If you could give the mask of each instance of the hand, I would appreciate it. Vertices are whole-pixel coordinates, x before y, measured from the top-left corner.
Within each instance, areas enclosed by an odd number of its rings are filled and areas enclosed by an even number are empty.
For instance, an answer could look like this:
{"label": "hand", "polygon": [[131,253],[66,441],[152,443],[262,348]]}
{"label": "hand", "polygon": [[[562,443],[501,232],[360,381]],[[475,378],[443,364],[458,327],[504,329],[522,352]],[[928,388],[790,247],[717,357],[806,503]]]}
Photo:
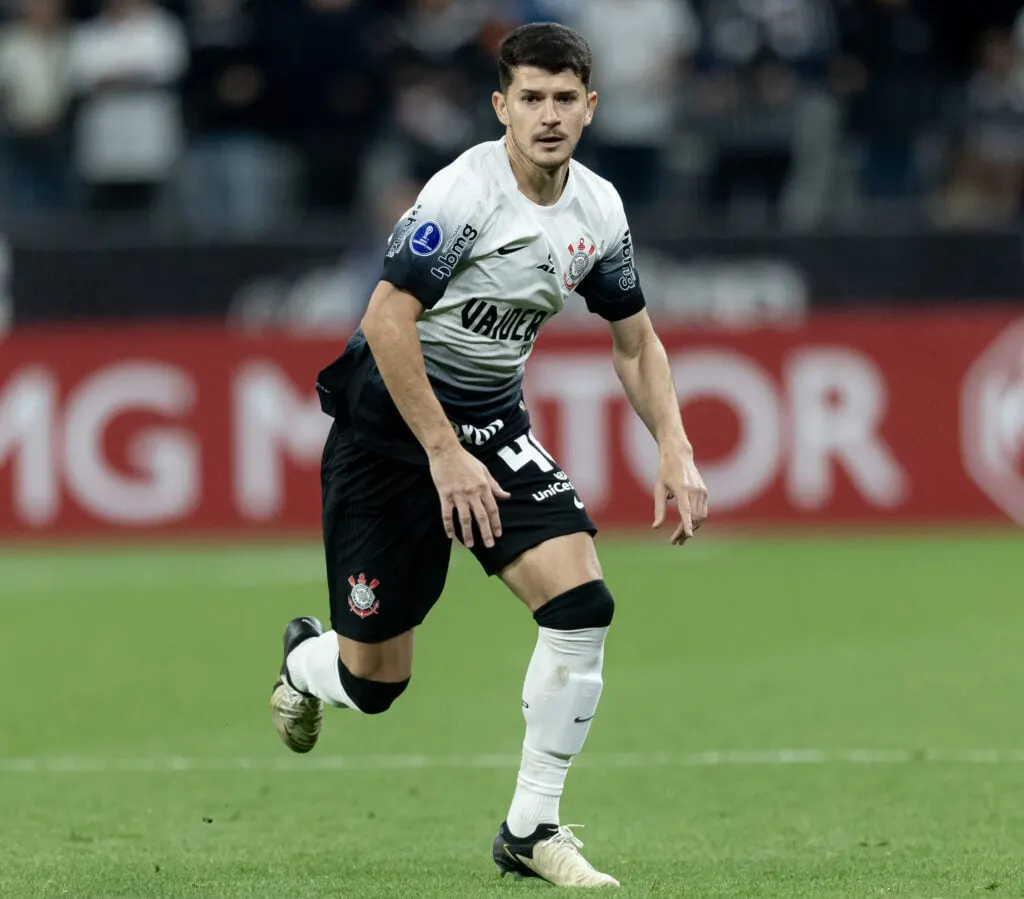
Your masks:
{"label": "hand", "polygon": [[474,518],[486,547],[493,547],[496,538],[501,536],[502,530],[496,499],[508,499],[511,495],[503,490],[483,463],[457,444],[429,456],[430,471],[440,499],[445,532],[450,539],[456,539],[454,516],[457,514],[464,546],[471,549],[474,544],[472,525]]}
{"label": "hand", "polygon": [[680,515],[680,523],[673,533],[671,543],[680,545],[691,538],[707,517],[707,489],[694,461],[692,449],[663,451],[654,490],[655,515],[653,528],[660,528],[664,522],[668,500],[675,497]]}

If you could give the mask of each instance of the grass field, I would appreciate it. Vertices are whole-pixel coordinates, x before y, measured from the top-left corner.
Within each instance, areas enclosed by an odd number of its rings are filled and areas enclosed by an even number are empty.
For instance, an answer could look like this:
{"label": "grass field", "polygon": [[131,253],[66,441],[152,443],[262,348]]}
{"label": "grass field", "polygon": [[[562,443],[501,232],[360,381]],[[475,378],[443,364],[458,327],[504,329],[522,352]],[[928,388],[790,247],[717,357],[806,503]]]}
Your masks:
{"label": "grass field", "polygon": [[[387,716],[371,718],[329,709],[321,743],[308,758],[289,755],[271,729],[267,709],[283,624],[297,613],[327,616],[319,550],[306,545],[267,548],[21,550],[0,555],[0,897],[443,897],[540,896],[553,889],[543,884],[499,879],[488,853],[511,792],[522,734],[519,689],[535,637],[530,618],[462,552],[454,561],[447,595],[420,632],[412,687]],[[1024,537],[916,537],[894,534],[883,538],[703,539],[682,550],[646,543],[602,542],[603,561],[619,607],[607,651],[604,698],[585,753],[573,767],[563,804],[563,822],[583,822],[587,856],[620,879],[628,897],[876,897],[1024,896]]]}

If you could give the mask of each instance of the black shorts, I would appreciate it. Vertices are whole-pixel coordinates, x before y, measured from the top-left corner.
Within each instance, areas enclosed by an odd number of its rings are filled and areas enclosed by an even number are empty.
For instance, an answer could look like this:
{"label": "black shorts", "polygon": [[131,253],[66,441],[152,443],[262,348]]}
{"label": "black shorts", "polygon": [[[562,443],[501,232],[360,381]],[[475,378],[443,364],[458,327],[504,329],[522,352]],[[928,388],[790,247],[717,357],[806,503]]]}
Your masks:
{"label": "black shorts", "polygon": [[[357,442],[352,430],[334,422],[325,444],[321,469],[323,530],[332,626],[337,633],[361,642],[382,642],[421,624],[444,590],[452,545],[444,530],[437,492],[427,467],[376,454]],[[475,532],[473,552],[488,576],[498,573],[528,549],[554,537],[580,532],[597,533],[568,476],[528,433],[476,453],[512,498],[498,502],[503,535],[488,549]]]}

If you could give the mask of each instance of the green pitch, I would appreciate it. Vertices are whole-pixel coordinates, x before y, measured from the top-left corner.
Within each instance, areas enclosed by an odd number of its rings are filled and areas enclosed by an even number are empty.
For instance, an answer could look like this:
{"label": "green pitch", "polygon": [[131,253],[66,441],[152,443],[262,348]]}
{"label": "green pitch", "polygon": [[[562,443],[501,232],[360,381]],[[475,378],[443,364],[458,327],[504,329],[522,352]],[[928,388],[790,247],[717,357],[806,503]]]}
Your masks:
{"label": "green pitch", "polygon": [[[512,790],[522,729],[519,689],[534,640],[531,618],[462,552],[456,555],[446,596],[420,632],[413,684],[389,714],[374,719],[328,709],[321,743],[309,757],[292,756],[278,741],[266,712],[283,624],[295,614],[327,615],[316,546],[23,551],[0,554],[0,896],[7,897],[425,897],[541,896],[552,887],[499,878],[488,853]],[[895,534],[869,539],[714,539],[711,533],[680,551],[660,544],[602,541],[602,555],[619,610],[607,648],[605,693],[586,751],[573,768],[563,803],[563,822],[584,822],[585,854],[623,882],[622,897],[928,897],[1024,895],[1024,543],[1018,536],[917,537]]]}

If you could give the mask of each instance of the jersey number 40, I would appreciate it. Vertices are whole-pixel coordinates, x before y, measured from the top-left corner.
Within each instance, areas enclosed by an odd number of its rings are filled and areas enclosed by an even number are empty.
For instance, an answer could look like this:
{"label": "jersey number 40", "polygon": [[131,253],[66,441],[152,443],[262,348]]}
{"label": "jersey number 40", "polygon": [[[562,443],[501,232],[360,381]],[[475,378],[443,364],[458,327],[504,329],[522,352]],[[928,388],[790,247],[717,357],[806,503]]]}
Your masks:
{"label": "jersey number 40", "polygon": [[[533,463],[543,472],[550,472],[556,468],[557,464],[553,458],[534,437],[534,433],[530,432],[514,440],[513,444],[505,446],[498,450],[498,455],[508,466],[513,472],[517,472],[527,465]],[[519,447],[518,451],[515,446]]]}

